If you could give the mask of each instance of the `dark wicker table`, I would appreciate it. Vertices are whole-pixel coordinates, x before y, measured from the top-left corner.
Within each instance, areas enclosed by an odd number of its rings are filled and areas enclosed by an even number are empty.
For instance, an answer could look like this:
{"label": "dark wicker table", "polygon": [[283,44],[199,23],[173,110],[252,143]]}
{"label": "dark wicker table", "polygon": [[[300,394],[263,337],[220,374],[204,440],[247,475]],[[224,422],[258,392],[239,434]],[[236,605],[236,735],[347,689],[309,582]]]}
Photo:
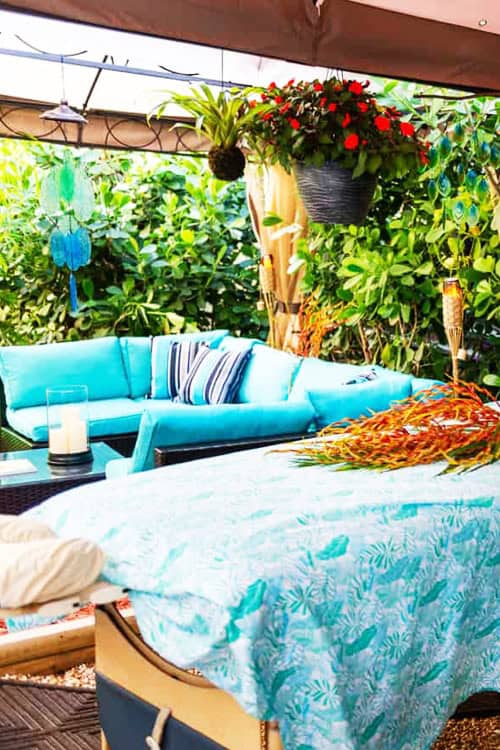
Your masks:
{"label": "dark wicker table", "polygon": [[49,466],[47,462],[48,453],[47,448],[0,453],[0,461],[12,459],[27,459],[37,468],[36,472],[8,476],[0,478],[0,513],[7,514],[19,514],[46,499],[67,489],[83,484],[97,481],[105,477],[105,467],[108,461],[122,456],[103,442],[92,444],[93,462],[88,464],[72,467],[61,467]]}

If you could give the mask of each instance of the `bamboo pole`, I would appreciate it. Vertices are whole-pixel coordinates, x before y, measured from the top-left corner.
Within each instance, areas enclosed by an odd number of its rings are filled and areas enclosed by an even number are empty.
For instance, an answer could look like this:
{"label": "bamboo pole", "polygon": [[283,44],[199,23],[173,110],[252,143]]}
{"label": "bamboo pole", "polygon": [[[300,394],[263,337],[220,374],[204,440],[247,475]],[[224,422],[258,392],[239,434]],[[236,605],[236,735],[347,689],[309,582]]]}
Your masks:
{"label": "bamboo pole", "polygon": [[459,368],[458,363],[459,355],[459,351],[462,345],[463,333],[463,293],[458,279],[454,278],[444,279],[443,288],[443,322],[451,354],[452,364],[452,372],[453,382],[457,383],[459,379]]}

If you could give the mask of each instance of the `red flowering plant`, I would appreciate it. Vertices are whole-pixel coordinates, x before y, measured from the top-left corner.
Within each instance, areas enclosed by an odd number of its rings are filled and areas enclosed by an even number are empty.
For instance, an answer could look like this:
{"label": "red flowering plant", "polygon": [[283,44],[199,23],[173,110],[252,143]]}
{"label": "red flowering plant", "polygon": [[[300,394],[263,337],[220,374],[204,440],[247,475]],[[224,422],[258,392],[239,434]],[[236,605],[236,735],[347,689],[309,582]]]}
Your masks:
{"label": "red flowering plant", "polygon": [[414,127],[394,108],[379,105],[368,89],[369,82],[364,83],[354,80],[342,81],[332,78],[326,81],[296,82],[292,80],[280,87],[273,83],[265,90],[253,88],[247,91],[249,98],[247,106],[254,116],[246,122],[245,135],[248,146],[266,163],[279,163],[289,172],[296,161],[320,167],[327,162],[336,162],[339,166],[351,169],[355,178],[366,172],[388,178],[402,175],[426,162],[426,146],[416,133]]}

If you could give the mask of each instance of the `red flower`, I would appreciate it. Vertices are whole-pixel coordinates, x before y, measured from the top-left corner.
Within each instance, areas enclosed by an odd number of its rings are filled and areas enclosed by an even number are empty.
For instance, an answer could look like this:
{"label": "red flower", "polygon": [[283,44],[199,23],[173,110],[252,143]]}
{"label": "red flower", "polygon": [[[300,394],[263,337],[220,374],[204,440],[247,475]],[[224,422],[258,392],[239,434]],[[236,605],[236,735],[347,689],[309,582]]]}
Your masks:
{"label": "red flower", "polygon": [[274,102],[277,104],[281,104],[283,102],[283,98],[281,96],[277,96],[274,98]]}
{"label": "red flower", "polygon": [[286,102],[281,108],[280,106],[279,112],[282,114],[286,113],[290,107],[290,103],[288,102]]}
{"label": "red flower", "polygon": [[351,123],[351,119],[352,119],[349,113],[346,113],[341,125],[342,128],[346,128]]}
{"label": "red flower", "polygon": [[318,92],[319,92],[323,91],[323,87],[324,88],[322,84],[318,82],[315,82],[313,85],[314,90]]}
{"label": "red flower", "polygon": [[287,86],[292,86],[294,83],[295,79],[293,78],[288,81]]}
{"label": "red flower", "polygon": [[328,111],[333,112],[335,112],[337,108],[337,104],[335,103],[330,103],[328,106]]}
{"label": "red flower", "polygon": [[400,122],[399,124],[400,130],[402,135],[410,137],[414,135],[415,131],[414,127],[411,123],[407,122]]}
{"label": "red flower", "polygon": [[360,112],[365,113],[368,111],[368,104],[365,102],[359,102],[358,101],[357,106]]}
{"label": "red flower", "polygon": [[290,118],[289,121],[290,126],[295,130],[299,129],[300,127],[300,123],[297,119],[293,118]]}
{"label": "red flower", "polygon": [[430,164],[429,163],[430,161],[427,155],[424,151],[419,151],[419,156],[420,162],[424,165]]}
{"label": "red flower", "polygon": [[248,102],[249,108],[253,108],[257,105],[257,101],[255,100],[251,100]]}
{"label": "red flower", "polygon": [[359,143],[359,138],[357,134],[350,134],[344,141],[344,147],[348,150],[354,150],[358,147]]}
{"label": "red flower", "polygon": [[321,107],[323,107],[325,106],[327,101],[327,97],[322,97],[319,103]]}
{"label": "red flower", "polygon": [[363,93],[363,88],[362,84],[357,81],[352,81],[348,88],[348,91],[356,95],[359,95]]}
{"label": "red flower", "polygon": [[268,98],[266,94],[265,93],[261,93],[261,97],[262,101],[266,101]]}
{"label": "red flower", "polygon": [[267,121],[268,120],[272,119],[273,116],[272,113],[268,112],[269,113],[264,113],[261,115],[262,119]]}
{"label": "red flower", "polygon": [[275,82],[271,82],[268,87],[269,91],[272,91],[277,88],[276,84]]}
{"label": "red flower", "polygon": [[382,132],[387,131],[391,129],[391,124],[390,119],[382,115],[378,115],[374,120],[374,123],[377,129]]}
{"label": "red flower", "polygon": [[362,139],[362,145],[364,145],[362,146],[367,145],[368,141],[367,139]]}

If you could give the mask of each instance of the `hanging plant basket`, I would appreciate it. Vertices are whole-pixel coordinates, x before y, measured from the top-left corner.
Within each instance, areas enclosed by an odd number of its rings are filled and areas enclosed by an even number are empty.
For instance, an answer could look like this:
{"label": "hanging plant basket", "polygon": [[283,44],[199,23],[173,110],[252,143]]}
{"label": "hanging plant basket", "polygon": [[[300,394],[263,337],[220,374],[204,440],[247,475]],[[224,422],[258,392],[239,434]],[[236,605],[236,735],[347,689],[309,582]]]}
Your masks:
{"label": "hanging plant basket", "polygon": [[351,170],[339,166],[334,162],[328,162],[321,167],[317,167],[299,162],[295,162],[294,171],[299,192],[311,220],[319,223],[330,224],[359,225],[363,223],[367,215],[375,189],[377,180],[376,175],[365,173],[357,178],[353,179]]}

